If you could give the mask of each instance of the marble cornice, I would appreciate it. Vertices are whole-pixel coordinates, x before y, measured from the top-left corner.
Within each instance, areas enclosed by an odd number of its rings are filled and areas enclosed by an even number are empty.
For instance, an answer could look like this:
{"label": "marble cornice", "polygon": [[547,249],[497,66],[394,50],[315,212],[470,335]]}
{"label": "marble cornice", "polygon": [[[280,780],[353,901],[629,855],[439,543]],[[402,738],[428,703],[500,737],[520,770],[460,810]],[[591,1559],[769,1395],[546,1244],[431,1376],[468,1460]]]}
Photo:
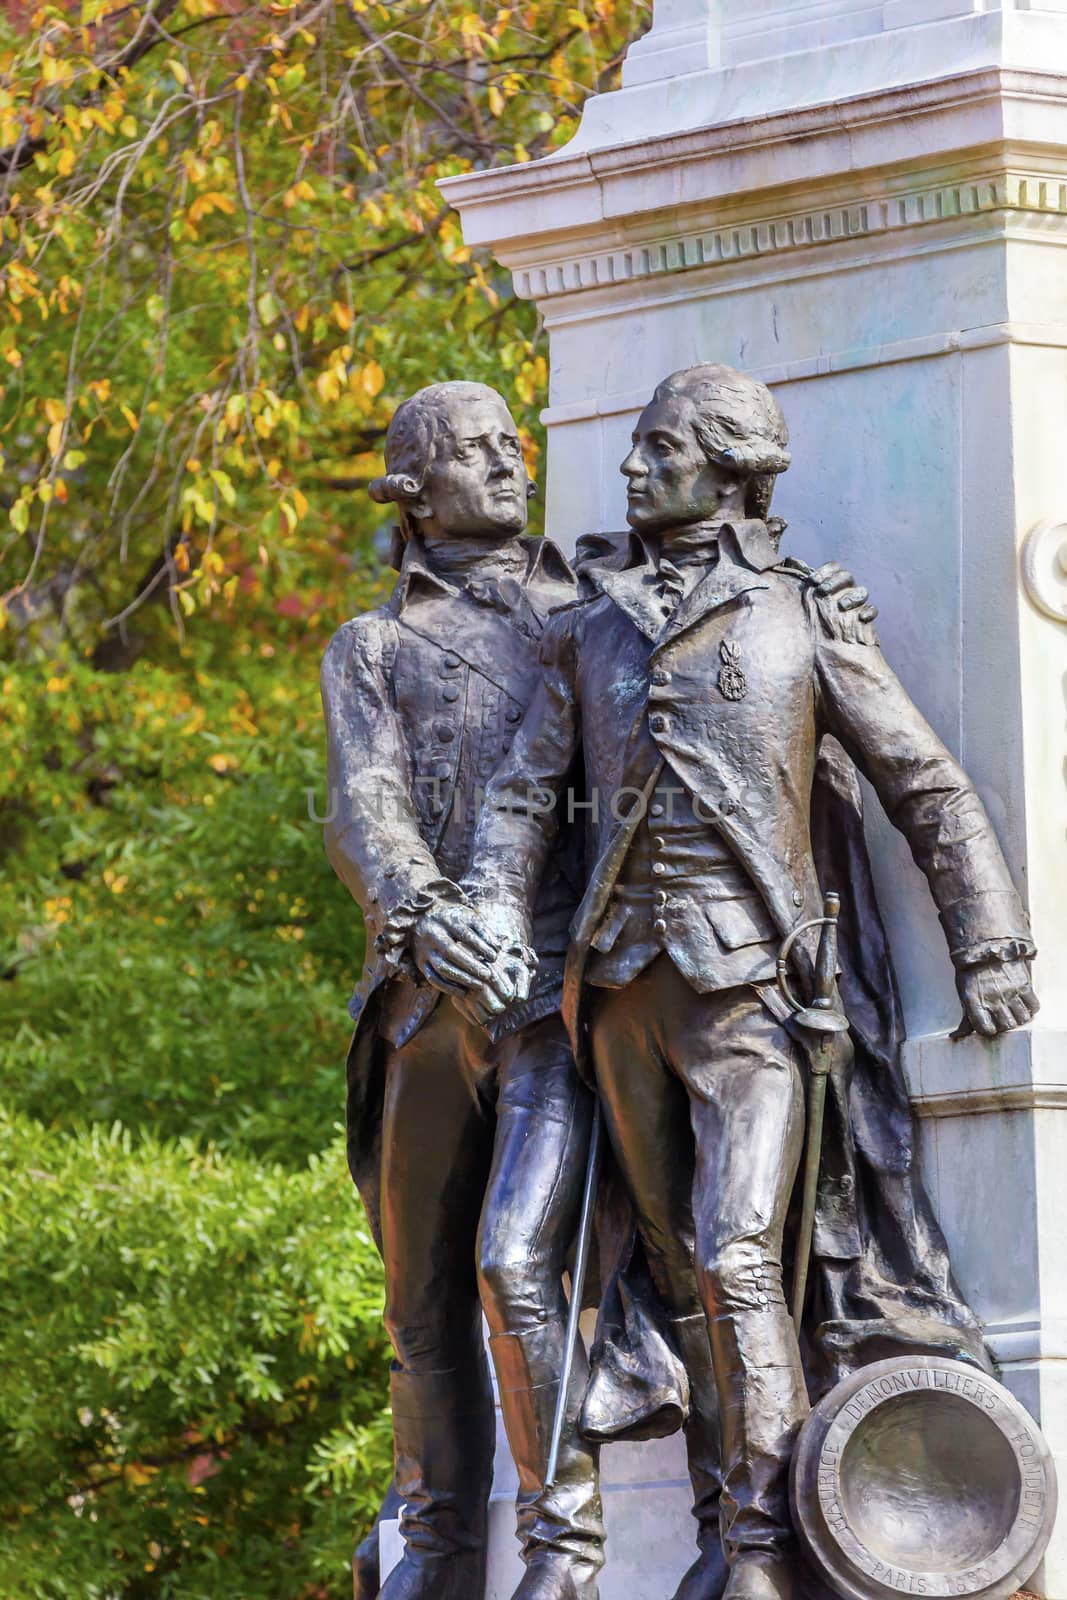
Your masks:
{"label": "marble cornice", "polygon": [[[899,180],[869,197],[825,198],[818,204],[685,229],[668,227],[650,237],[589,243],[585,249],[527,261],[507,256],[518,296],[536,300],[694,269],[722,267],[744,261],[812,249],[970,219],[1000,219],[1005,228],[1014,220],[1067,218],[1067,171],[1008,170],[903,186]],[[1049,236],[1067,242],[1067,229],[1053,229]]]}
{"label": "marble cornice", "polygon": [[562,186],[621,170],[631,174],[692,161],[701,162],[711,156],[858,129],[985,102],[1046,101],[1063,109],[1067,95],[1067,79],[1059,72],[1042,73],[1004,68],[987,68],[925,83],[864,94],[843,101],[813,105],[620,144],[600,150],[568,152],[568,147],[549,157],[530,163],[481,170],[441,180],[439,186],[449,198],[462,197],[465,211],[480,203],[520,194],[528,198],[543,191],[556,195]]}
{"label": "marble cornice", "polygon": [[[1006,164],[1040,172],[1040,182],[1067,175],[1067,141],[1064,137],[1066,75],[992,67],[849,99],[575,154],[561,153],[537,162],[444,179],[441,192],[460,210],[467,244],[490,245],[502,263],[529,279],[535,268],[549,275],[544,293],[561,293],[560,270],[577,262],[598,262],[578,269],[580,289],[615,256],[633,258],[623,275],[714,263],[733,250],[762,250],[744,230],[776,228],[768,249],[821,243],[826,213],[831,237],[899,226],[899,183],[907,186],[916,221],[942,221],[928,206],[968,206],[977,166],[991,167],[993,180]],[[644,267],[641,251],[663,252],[660,266]],[[1015,208],[1010,194],[1002,208]]]}

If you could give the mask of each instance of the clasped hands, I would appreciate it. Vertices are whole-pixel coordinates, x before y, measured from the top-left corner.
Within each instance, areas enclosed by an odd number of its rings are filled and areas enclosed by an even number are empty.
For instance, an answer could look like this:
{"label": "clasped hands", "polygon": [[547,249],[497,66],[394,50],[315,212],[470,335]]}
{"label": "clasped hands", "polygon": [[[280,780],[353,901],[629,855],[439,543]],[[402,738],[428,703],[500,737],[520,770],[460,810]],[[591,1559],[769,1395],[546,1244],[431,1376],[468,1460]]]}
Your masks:
{"label": "clasped hands", "polygon": [[[451,996],[459,1011],[478,1026],[486,1026],[513,1004],[529,997],[537,963],[535,953],[529,948],[521,916],[504,903],[476,908],[468,904],[443,902],[422,913],[414,928],[413,955],[418,969],[431,984]],[[956,1038],[975,1033],[988,1039],[1029,1023],[1039,1010],[1027,960],[991,959],[960,970],[956,978],[964,1013]]]}
{"label": "clasped hands", "polygon": [[450,996],[459,1011],[478,1026],[485,1026],[501,1015],[511,1004],[528,998],[537,966],[536,954],[529,948],[521,917],[507,906],[496,905],[477,908],[465,903],[441,902],[422,913],[413,930],[412,953],[417,969],[430,983]]}

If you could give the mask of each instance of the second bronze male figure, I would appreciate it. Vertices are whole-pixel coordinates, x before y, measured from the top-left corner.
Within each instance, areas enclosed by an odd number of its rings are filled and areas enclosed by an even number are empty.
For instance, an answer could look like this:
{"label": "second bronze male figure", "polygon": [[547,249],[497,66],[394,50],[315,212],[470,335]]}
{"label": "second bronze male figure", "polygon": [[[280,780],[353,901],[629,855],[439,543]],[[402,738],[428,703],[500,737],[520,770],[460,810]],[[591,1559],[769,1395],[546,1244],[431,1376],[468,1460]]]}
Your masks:
{"label": "second bronze male figure", "polygon": [[[820,739],[833,734],[868,778],[927,878],[945,929],[967,1024],[987,1036],[1026,1023],[1036,1009],[1027,963],[1034,953],[1026,916],[975,788],[918,712],[885,662],[871,628],[819,605],[810,573],[780,557],[768,514],[775,480],[790,464],[783,414],[765,386],[727,368],[704,366],[668,378],[641,417],[625,464],[633,542],[627,563],[590,570],[590,593],[551,619],[541,647],[545,678],[483,809],[467,890],[482,924],[492,920],[502,947],[523,943],[531,906],[556,839],[556,805],[580,750],[592,804],[589,885],[573,926],[563,1004],[581,1067],[595,1083],[657,1285],[672,1314],[693,1383],[690,1456],[712,1462],[712,1437],[722,1437],[722,1485],[709,1480],[700,1556],[686,1583],[686,1600],[718,1600],[725,1577],[711,1523],[716,1511],[729,1564],[726,1600],[780,1600],[792,1592],[797,1564],[786,1491],[792,1443],[810,1405],[800,1351],[783,1292],[785,1228],[803,1140],[805,1057],[773,981],[780,942],[823,907],[811,842],[812,793]],[[799,982],[811,973],[801,941]]]}
{"label": "second bronze male figure", "polygon": [[[501,397],[482,385],[450,382],[418,392],[395,415],[386,444],[387,474],[371,492],[400,509],[399,581],[387,605],[342,627],[326,654],[322,682],[329,743],[331,818],[326,830],[329,859],[364,911],[371,949],[349,1064],[349,1160],[383,1250],[386,1278],[386,1322],[396,1357],[391,1380],[398,1491],[404,1510],[405,1557],[385,1583],[382,1600],[475,1600],[484,1592],[486,1517],[495,1443],[493,1400],[483,1352],[482,1305],[488,1315],[505,1419],[520,1478],[519,1516],[527,1567],[522,1600],[584,1600],[593,1596],[604,1545],[594,1449],[569,1428],[557,1485],[545,1492],[545,1459],[562,1358],[565,1256],[577,1221],[592,1100],[578,1078],[558,1009],[568,926],[580,888],[577,864],[561,851],[544,875],[528,935],[541,964],[532,994],[506,1011],[499,1002],[492,1037],[435,988],[487,983],[494,951],[480,935],[452,921],[450,882],[466,870],[481,791],[507,751],[539,677],[538,644],[548,612],[574,596],[574,575],[551,543],[524,539],[528,485],[517,429]],[[583,1387],[575,1374],[575,1417]]]}

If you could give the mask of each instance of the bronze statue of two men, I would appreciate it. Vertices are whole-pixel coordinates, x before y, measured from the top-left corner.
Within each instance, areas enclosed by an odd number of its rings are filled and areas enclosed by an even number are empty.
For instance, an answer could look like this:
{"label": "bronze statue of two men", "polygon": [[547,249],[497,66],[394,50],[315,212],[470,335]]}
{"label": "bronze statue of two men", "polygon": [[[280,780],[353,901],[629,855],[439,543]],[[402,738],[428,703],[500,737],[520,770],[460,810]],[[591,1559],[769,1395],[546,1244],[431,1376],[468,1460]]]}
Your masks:
{"label": "bronze statue of two men", "polygon": [[[790,465],[785,418],[767,387],[723,366],[703,365],[667,378],[640,417],[626,461],[629,534],[581,539],[573,566],[548,540],[525,538],[528,483],[517,430],[502,398],[480,384],[444,383],[420,391],[396,411],[374,497],[398,505],[397,584],[389,603],[339,630],[322,669],[330,755],[329,859],[364,911],[370,948],[349,1061],[349,1158],[385,1260],[396,1460],[406,1554],[382,1587],[383,1600],[481,1600],[494,1432],[482,1313],[520,1483],[518,1519],[526,1570],[515,1600],[594,1600],[605,1548],[597,1469],[600,1439],[655,1433],[666,1398],[651,1357],[618,1362],[618,1272],[649,1285],[649,1328],[674,1362],[694,1496],[698,1552],[674,1600],[787,1600],[799,1576],[787,1491],[791,1446],[815,1396],[858,1364],[917,1349],[988,1363],[977,1322],[960,1296],[915,1166],[912,1122],[899,1061],[900,1009],[864,846],[858,768],[906,838],[939,906],[968,1028],[988,1037],[1028,1022],[1035,1011],[1028,921],[975,788],[911,702],[880,652],[867,595],[836,565],[814,572],[779,549],[784,525],[769,514],[776,480]],[[829,888],[843,893],[839,994],[851,1026],[835,1048],[809,1293],[799,1331],[788,1314],[784,1286],[796,1265],[795,1188],[804,1140],[808,1044],[775,980],[782,941],[819,915]],[[591,1365],[580,1349],[561,1402],[570,1265],[597,1102],[611,1150],[602,1185],[625,1199],[600,1231],[603,1314]],[[794,941],[794,987],[811,985],[815,952],[807,934]],[[545,1483],[557,1403],[563,1423],[558,1469]]]}

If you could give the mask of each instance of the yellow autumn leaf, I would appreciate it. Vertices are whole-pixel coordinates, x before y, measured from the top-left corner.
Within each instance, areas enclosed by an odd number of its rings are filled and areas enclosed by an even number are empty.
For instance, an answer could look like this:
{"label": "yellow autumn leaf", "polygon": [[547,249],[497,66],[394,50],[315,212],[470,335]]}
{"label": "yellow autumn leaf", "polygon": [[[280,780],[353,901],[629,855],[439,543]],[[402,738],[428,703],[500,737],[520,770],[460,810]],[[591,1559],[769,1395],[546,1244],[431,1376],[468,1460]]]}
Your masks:
{"label": "yellow autumn leaf", "polygon": [[299,517],[303,518],[307,515],[309,508],[309,503],[305,495],[298,489],[294,488],[293,493],[293,499],[296,510]]}
{"label": "yellow autumn leaf", "polygon": [[177,82],[180,86],[185,87],[189,81],[189,74],[183,63],[173,59],[167,62],[167,66]]}
{"label": "yellow autumn leaf", "polygon": [[319,374],[316,380],[316,389],[321,399],[328,404],[338,400],[340,393],[340,385],[336,371],[332,368]]}
{"label": "yellow autumn leaf", "polygon": [[124,418],[132,431],[136,432],[139,428],[139,421],[136,415],[129,406],[120,402],[120,409]]}
{"label": "yellow autumn leaf", "polygon": [[339,326],[343,331],[347,331],[352,325],[353,317],[350,308],[345,304],[338,302],[334,302],[333,307],[334,316]]}
{"label": "yellow autumn leaf", "polygon": [[372,360],[364,368],[361,375],[361,384],[366,394],[372,398],[376,397],[384,387],[385,379],[384,371],[377,361]]}
{"label": "yellow autumn leaf", "polygon": [[58,175],[62,177],[68,176],[73,170],[76,162],[76,155],[74,149],[68,146],[62,149],[59,155],[57,166]]}
{"label": "yellow autumn leaf", "polygon": [[462,37],[475,51],[482,53],[484,49],[484,40],[487,36],[481,17],[474,11],[465,14],[460,21],[460,32]]}
{"label": "yellow autumn leaf", "polygon": [[503,113],[505,106],[504,95],[496,84],[488,86],[488,101],[490,110],[493,116],[498,117]]}

